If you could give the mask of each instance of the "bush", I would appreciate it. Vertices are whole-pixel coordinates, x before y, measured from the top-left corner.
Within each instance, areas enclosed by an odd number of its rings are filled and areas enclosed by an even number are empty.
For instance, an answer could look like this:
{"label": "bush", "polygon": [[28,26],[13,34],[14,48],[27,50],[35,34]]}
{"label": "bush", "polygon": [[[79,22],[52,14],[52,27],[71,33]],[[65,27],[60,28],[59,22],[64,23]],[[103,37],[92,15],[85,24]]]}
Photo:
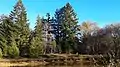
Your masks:
{"label": "bush", "polygon": [[32,58],[37,58],[43,53],[43,49],[41,45],[31,45],[29,49],[30,53],[29,56]]}
{"label": "bush", "polygon": [[17,58],[19,55],[19,50],[17,46],[15,45],[11,45],[13,46],[8,46],[8,57],[13,58]]}
{"label": "bush", "polygon": [[7,49],[8,51],[7,46],[8,45],[4,45],[3,48],[2,53],[5,58],[7,55]]}
{"label": "bush", "polygon": [[3,54],[2,55],[2,50],[0,48],[0,58],[2,58]]}
{"label": "bush", "polygon": [[33,38],[29,47],[29,56],[32,58],[39,58],[40,55],[43,54],[43,48],[44,50],[43,45],[41,39],[38,37],[33,37]]}

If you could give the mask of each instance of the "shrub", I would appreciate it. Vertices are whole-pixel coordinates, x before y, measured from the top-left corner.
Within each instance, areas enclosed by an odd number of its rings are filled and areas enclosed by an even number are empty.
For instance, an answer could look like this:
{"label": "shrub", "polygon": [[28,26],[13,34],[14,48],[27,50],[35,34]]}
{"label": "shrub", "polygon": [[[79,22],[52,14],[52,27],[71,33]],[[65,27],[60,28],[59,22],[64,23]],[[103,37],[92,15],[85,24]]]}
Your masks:
{"label": "shrub", "polygon": [[11,45],[13,46],[8,46],[8,57],[13,58],[17,58],[19,55],[19,50],[17,46],[15,45]]}
{"label": "shrub", "polygon": [[3,54],[2,55],[2,50],[0,48],[0,58],[2,58]]}
{"label": "shrub", "polygon": [[31,45],[29,49],[30,50],[30,54],[29,54],[31,58],[38,58],[43,52],[43,50],[41,49],[43,49],[41,45]]}

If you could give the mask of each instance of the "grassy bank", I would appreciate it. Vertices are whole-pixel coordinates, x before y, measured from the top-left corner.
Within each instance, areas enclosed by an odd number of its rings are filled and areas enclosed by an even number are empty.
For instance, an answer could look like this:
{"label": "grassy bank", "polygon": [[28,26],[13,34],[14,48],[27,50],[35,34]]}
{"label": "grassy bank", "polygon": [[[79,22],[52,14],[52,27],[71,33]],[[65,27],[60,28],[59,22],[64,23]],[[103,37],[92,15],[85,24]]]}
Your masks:
{"label": "grassy bank", "polygon": [[37,66],[52,65],[72,65],[76,64],[83,65],[87,65],[85,64],[92,65],[97,63],[96,59],[95,61],[96,57],[98,60],[100,57],[101,56],[89,55],[83,55],[69,54],[48,54],[44,55],[40,55],[42,56],[39,58],[26,58],[12,59],[0,59],[0,66]]}
{"label": "grassy bank", "polygon": [[40,65],[44,65],[48,62],[36,61],[36,59],[30,59],[24,58],[22,59],[0,59],[0,66],[35,66]]}

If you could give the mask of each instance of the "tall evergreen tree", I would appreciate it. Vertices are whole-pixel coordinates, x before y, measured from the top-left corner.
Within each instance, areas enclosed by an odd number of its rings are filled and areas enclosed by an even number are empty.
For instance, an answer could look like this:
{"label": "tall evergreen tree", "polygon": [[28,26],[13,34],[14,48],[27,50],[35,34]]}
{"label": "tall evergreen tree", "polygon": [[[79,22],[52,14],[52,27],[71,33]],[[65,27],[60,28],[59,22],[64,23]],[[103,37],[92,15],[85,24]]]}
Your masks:
{"label": "tall evergreen tree", "polygon": [[30,43],[31,43],[30,46],[29,51],[30,49],[30,57],[39,57],[39,55],[43,54],[44,47],[43,43],[42,34],[42,18],[41,20],[39,16],[38,15],[37,20],[34,32],[33,33],[32,39]]}
{"label": "tall evergreen tree", "polygon": [[56,12],[55,17],[56,15],[56,20],[58,23],[58,28],[59,32],[58,35],[59,35],[57,39],[58,39],[58,42],[62,43],[60,44],[63,52],[70,52],[72,48],[71,48],[74,44],[74,39],[76,31],[77,23],[78,23],[77,19],[76,14],[73,9],[71,5],[68,3],[66,5]]}
{"label": "tall evergreen tree", "polygon": [[[15,53],[17,53],[17,56],[15,57],[19,56],[19,50],[16,44],[15,39],[17,32],[17,27],[11,20],[11,19],[5,16],[4,17],[2,20],[0,31],[1,31],[0,35],[3,37],[1,38],[0,36],[1,41],[1,47],[0,48],[2,49],[4,57],[5,56],[7,56],[7,53],[9,57],[9,50],[6,48],[14,46],[16,47],[12,47],[14,48],[10,50],[13,51],[13,49],[17,49],[13,52]],[[12,51],[11,54],[13,54],[13,53]],[[17,51],[16,52],[16,50],[17,50]],[[13,56],[14,55],[12,55],[12,56]]]}
{"label": "tall evergreen tree", "polygon": [[7,54],[7,44],[6,46],[7,42],[6,37],[5,38],[6,34],[5,31],[6,33],[5,28],[7,28],[3,26],[3,21],[6,17],[2,15],[0,18],[0,47],[2,51],[3,56],[6,56]]}
{"label": "tall evergreen tree", "polygon": [[30,34],[29,23],[27,23],[28,19],[27,18],[27,14],[24,6],[22,2],[22,0],[18,0],[18,1],[14,7],[13,12],[12,10],[9,16],[12,21],[19,27],[18,32],[19,30],[19,34],[17,34],[17,39],[16,40],[17,44],[19,47],[20,51],[20,55],[22,56],[26,56],[29,54],[27,54],[29,50],[28,49],[29,44],[28,43]]}

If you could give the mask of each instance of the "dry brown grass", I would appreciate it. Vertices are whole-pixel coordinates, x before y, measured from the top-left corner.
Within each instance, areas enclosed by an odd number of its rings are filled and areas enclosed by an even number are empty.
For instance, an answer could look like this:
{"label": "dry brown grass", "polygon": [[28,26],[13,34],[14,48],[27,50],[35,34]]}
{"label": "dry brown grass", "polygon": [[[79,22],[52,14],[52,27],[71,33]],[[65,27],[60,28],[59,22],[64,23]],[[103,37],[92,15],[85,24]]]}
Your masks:
{"label": "dry brown grass", "polygon": [[15,66],[27,66],[29,64],[25,62],[19,63],[15,63],[5,62],[1,62],[0,65],[2,67]]}
{"label": "dry brown grass", "polygon": [[[92,60],[88,60],[85,58],[91,59],[89,58],[94,57],[96,56],[87,55],[83,55],[69,54],[46,54],[48,55],[45,55],[49,57],[45,57],[41,58],[43,57],[39,58],[27,58],[13,59],[0,59],[0,67],[16,66],[21,66],[19,67],[24,66],[39,66],[37,65],[41,66],[39,65],[45,65],[51,63],[49,64],[53,63],[57,63],[58,61],[58,63],[62,62],[66,63],[70,63],[77,62],[75,63],[80,62],[84,62],[85,60],[85,64],[87,62],[88,63],[88,61],[90,61],[89,63],[91,63],[91,61]],[[44,54],[43,56],[45,56]],[[69,60],[66,60],[67,59]]]}
{"label": "dry brown grass", "polygon": [[46,63],[44,62],[24,62],[16,63],[18,62],[13,63],[7,62],[0,62],[0,67],[4,67],[13,66],[33,66],[44,65]]}

